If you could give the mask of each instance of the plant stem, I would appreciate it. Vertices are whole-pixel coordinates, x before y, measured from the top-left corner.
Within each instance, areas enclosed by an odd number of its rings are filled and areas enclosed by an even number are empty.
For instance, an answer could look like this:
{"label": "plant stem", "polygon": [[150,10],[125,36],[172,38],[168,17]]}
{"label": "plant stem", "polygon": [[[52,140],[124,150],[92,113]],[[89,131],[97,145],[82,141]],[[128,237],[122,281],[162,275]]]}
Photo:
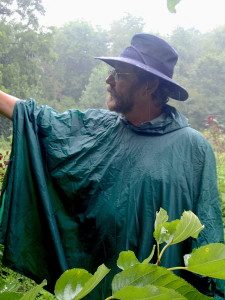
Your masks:
{"label": "plant stem", "polygon": [[172,241],[171,242],[165,245],[162,250],[158,257],[158,259],[156,265],[159,265],[161,260],[162,256],[166,250],[170,245]]}
{"label": "plant stem", "polygon": [[160,252],[160,246],[158,242],[157,243],[157,261],[158,263]]}
{"label": "plant stem", "polygon": [[179,266],[177,267],[168,268],[167,270],[171,271],[176,270],[182,269],[183,270],[188,270],[188,268],[186,267]]}

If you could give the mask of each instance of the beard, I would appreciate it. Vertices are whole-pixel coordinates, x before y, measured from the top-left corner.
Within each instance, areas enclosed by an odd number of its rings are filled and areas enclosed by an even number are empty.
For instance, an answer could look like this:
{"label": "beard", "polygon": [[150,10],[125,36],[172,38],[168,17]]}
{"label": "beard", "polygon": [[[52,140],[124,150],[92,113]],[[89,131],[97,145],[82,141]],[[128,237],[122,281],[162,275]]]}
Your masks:
{"label": "beard", "polygon": [[111,111],[115,111],[115,112],[124,114],[128,113],[133,109],[134,105],[134,99],[132,91],[126,96],[121,95],[111,88],[109,88],[107,89],[109,94],[108,95],[106,103],[109,110]]}

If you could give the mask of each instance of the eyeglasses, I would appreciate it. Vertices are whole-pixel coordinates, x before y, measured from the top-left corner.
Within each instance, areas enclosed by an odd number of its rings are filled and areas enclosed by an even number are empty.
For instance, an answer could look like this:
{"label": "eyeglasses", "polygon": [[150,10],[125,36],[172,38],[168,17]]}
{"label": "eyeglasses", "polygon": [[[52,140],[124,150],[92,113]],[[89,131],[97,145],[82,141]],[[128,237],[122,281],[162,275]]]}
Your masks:
{"label": "eyeglasses", "polygon": [[122,79],[126,79],[126,76],[129,75],[134,75],[135,73],[118,72],[114,69],[112,70],[110,70],[108,74],[110,75],[108,76],[113,76],[116,82],[117,81],[122,80]]}

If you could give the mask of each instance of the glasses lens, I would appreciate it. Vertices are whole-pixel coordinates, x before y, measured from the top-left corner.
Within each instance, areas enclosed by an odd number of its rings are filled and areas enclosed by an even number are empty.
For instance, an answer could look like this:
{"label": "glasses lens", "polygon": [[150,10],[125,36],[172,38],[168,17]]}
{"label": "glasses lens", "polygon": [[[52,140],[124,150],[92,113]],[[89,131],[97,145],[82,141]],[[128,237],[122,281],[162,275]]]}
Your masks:
{"label": "glasses lens", "polygon": [[116,76],[116,70],[115,69],[111,69],[111,71],[110,69],[108,73],[110,77],[110,75],[114,77]]}

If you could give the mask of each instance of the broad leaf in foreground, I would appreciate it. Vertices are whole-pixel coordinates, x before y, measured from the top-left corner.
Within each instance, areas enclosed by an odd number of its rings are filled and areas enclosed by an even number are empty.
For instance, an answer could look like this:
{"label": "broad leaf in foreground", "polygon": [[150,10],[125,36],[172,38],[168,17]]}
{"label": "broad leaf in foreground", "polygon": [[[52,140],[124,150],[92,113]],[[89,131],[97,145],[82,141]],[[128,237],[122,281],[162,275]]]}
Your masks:
{"label": "broad leaf in foreground", "polygon": [[87,271],[83,269],[71,269],[64,272],[56,282],[55,291],[56,298],[60,300],[77,300],[81,299],[91,292],[95,287],[106,275],[110,270],[104,265],[99,266],[96,272],[92,275]]}
{"label": "broad leaf in foreground", "polygon": [[133,251],[127,250],[129,251],[124,251],[120,252],[119,257],[117,261],[117,266],[121,269],[123,270],[133,266],[134,265],[140,263],[136,257]]}
{"label": "broad leaf in foreground", "polygon": [[205,300],[210,298],[202,294],[196,289],[188,283],[183,279],[177,276],[170,271],[162,267],[150,264],[149,265],[145,264],[138,264],[115,275],[115,276],[112,282],[112,290],[114,294],[123,288],[127,286],[136,286],[143,287],[147,285],[152,284],[158,287],[163,286],[161,287],[166,287],[174,290],[183,296],[190,300]]}
{"label": "broad leaf in foreground", "polygon": [[190,237],[197,238],[200,232],[204,227],[201,223],[197,216],[192,212],[190,211],[185,211],[182,215],[180,220],[176,228],[176,230],[173,237],[172,242],[171,244],[175,244],[181,242]]}
{"label": "broad leaf in foreground", "polygon": [[190,257],[188,260],[188,264],[187,269],[192,272],[202,275],[220,279],[225,279],[225,246],[224,244],[216,243],[212,243],[214,244],[209,244],[201,247],[197,249],[192,252]]}
{"label": "broad leaf in foreground", "polygon": [[173,290],[163,287],[157,287],[152,285],[148,285],[144,287],[128,286],[122,289],[114,294],[113,297],[114,298],[122,300],[146,300],[150,299],[159,300],[172,300],[170,299],[177,300],[183,300],[188,299]]}

